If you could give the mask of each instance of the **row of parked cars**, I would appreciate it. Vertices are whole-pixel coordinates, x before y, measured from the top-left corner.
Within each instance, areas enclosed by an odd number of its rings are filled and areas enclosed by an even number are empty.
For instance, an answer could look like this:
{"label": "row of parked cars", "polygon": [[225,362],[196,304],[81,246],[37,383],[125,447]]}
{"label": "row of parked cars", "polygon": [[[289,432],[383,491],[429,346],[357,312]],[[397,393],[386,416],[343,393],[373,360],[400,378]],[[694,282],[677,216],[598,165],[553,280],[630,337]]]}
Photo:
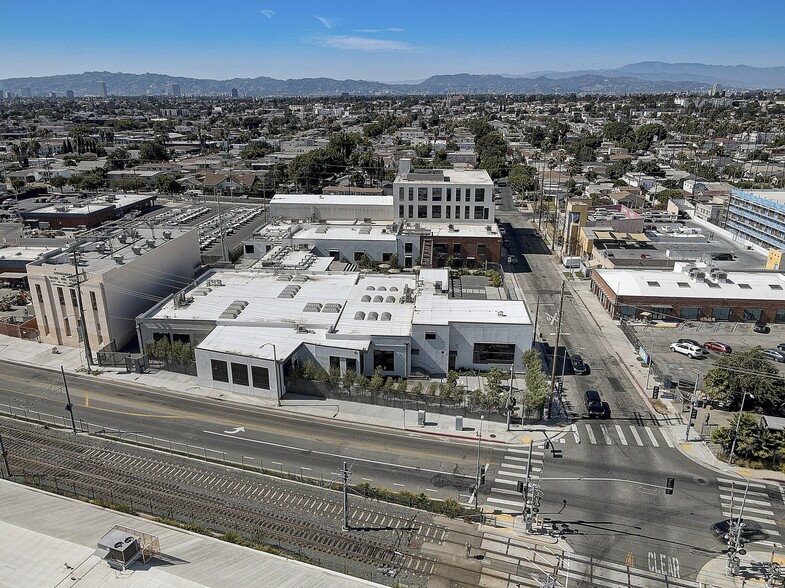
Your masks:
{"label": "row of parked cars", "polygon": [[[681,339],[670,345],[671,351],[685,355],[692,358],[699,358],[705,356],[707,351],[712,351],[725,354],[732,353],[732,347],[725,343],[713,341],[709,341],[701,344],[694,340],[690,339]],[[762,354],[769,359],[785,364],[785,343],[779,343],[776,348],[761,349]]]}

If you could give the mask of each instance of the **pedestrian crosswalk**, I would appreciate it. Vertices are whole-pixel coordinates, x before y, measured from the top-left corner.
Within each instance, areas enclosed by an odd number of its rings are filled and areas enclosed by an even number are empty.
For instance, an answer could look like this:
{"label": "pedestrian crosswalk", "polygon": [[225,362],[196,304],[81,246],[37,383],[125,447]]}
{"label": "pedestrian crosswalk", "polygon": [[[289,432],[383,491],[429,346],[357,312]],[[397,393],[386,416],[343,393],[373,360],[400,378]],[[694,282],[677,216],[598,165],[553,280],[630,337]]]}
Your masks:
{"label": "pedestrian crosswalk", "polygon": [[532,493],[540,482],[542,475],[544,453],[541,442],[530,447],[507,447],[498,471],[489,491],[485,506],[487,510],[499,511],[507,513],[521,514],[525,506],[524,496],[517,490],[518,481],[525,482],[527,478],[527,469],[529,473],[529,482]]}
{"label": "pedestrian crosswalk", "polygon": [[748,486],[746,480],[717,477],[719,496],[723,516],[729,519],[738,519],[741,511],[741,520],[753,522],[768,536],[768,540],[755,540],[756,544],[780,548],[782,541],[775,512],[771,503],[773,495],[775,500],[780,498],[781,490],[763,482],[750,481]]}
{"label": "pedestrian crosswalk", "polygon": [[628,447],[639,447],[648,446],[658,448],[674,448],[674,443],[664,429],[652,427],[622,424],[594,423],[584,422],[572,425],[568,433],[560,438],[557,442],[565,444],[573,442],[577,444],[586,443],[593,445]]}

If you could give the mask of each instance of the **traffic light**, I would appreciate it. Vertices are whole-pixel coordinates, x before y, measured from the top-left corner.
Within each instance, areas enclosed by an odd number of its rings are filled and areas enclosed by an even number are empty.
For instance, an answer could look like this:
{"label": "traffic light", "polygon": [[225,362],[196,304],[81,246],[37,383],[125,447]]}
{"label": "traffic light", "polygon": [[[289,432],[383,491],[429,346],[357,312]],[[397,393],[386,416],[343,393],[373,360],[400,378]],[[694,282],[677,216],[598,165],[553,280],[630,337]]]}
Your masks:
{"label": "traffic light", "polygon": [[672,477],[668,477],[670,478],[667,478],[665,494],[668,495],[672,495],[674,490],[675,480],[676,479]]}
{"label": "traffic light", "polygon": [[72,406],[74,406],[70,403],[67,403],[65,406],[65,410],[69,412],[72,412]]}
{"label": "traffic light", "polygon": [[656,386],[653,386],[652,394],[652,398],[654,399],[658,399],[659,395],[659,386],[655,385]]}
{"label": "traffic light", "polygon": [[697,418],[698,413],[698,409],[695,407],[693,407],[691,411],[690,420],[693,421]]}
{"label": "traffic light", "polygon": [[480,477],[480,485],[484,485],[485,484],[486,474],[486,470],[485,466],[481,466]]}
{"label": "traffic light", "polygon": [[524,482],[522,481],[517,481],[516,489],[518,493],[523,494],[524,490]]}

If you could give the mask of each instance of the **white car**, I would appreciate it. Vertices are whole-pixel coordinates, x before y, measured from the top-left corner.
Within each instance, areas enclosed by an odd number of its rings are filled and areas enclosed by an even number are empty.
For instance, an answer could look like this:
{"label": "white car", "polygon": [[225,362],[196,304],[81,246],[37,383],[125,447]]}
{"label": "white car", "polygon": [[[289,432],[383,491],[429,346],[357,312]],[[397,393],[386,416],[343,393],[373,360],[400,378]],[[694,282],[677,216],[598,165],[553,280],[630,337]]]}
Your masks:
{"label": "white car", "polygon": [[701,347],[688,343],[682,343],[678,342],[670,344],[670,349],[675,352],[680,353],[692,358],[698,358],[703,356],[705,352]]}

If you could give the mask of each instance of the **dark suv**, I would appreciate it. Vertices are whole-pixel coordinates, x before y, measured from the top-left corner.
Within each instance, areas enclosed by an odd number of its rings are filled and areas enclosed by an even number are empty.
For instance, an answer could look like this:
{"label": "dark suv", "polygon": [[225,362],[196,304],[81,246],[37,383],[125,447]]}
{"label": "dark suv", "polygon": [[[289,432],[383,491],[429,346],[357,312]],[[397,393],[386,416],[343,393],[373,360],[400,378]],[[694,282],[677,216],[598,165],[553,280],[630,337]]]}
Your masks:
{"label": "dark suv", "polygon": [[598,391],[594,390],[586,390],[585,395],[585,400],[586,408],[589,418],[602,418],[605,414],[605,408]]}

